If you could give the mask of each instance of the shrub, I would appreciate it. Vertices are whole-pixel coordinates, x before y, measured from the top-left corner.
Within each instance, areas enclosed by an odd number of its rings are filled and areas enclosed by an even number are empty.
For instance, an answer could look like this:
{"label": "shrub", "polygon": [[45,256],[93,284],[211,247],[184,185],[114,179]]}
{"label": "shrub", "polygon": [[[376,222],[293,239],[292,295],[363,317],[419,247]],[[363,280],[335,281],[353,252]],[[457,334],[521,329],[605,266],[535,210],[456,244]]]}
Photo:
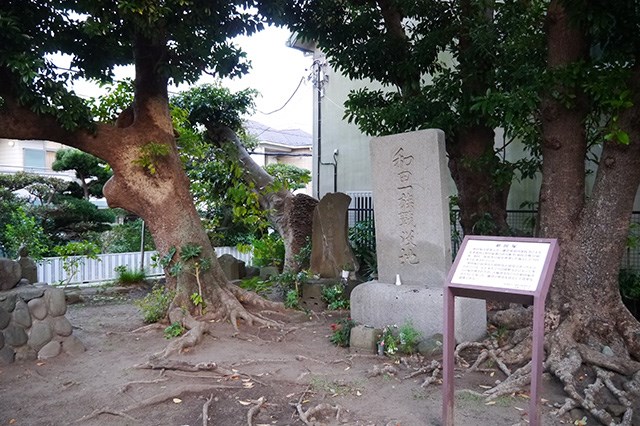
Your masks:
{"label": "shrub", "polygon": [[114,270],[117,274],[116,281],[121,284],[126,285],[136,284],[142,282],[146,279],[146,275],[144,270],[129,270],[126,265],[121,265],[114,268]]}
{"label": "shrub", "polygon": [[182,325],[182,324],[178,322],[175,322],[165,328],[163,333],[165,338],[169,339],[181,336],[185,331],[185,329]]}
{"label": "shrub", "polygon": [[262,296],[268,294],[271,290],[273,286],[273,282],[267,280],[263,280],[256,276],[257,277],[247,278],[242,280],[239,285],[242,288],[246,290],[253,291],[258,294]]}
{"label": "shrub", "polygon": [[415,352],[421,336],[420,332],[416,330],[411,321],[406,321],[399,329],[396,325],[384,327],[382,335],[378,343],[379,352],[382,352],[389,356],[395,355],[397,353],[411,354]]}
{"label": "shrub", "polygon": [[253,247],[253,261],[254,265],[259,267],[266,266],[275,266],[281,269],[284,263],[285,251],[284,244],[280,236],[276,233],[271,233],[253,241],[252,243]]}
{"label": "shrub", "polygon": [[299,308],[299,295],[297,290],[295,289],[291,289],[286,292],[284,303],[285,307],[292,309],[296,309]]}
{"label": "shrub", "polygon": [[369,219],[363,221],[357,222],[353,227],[349,229],[349,240],[352,246],[354,254],[358,260],[360,267],[359,273],[366,278],[371,278],[377,275],[377,261],[376,248],[375,227],[373,219]]}
{"label": "shrub", "polygon": [[330,342],[338,346],[347,347],[350,345],[350,337],[351,329],[357,324],[350,318],[340,320],[336,323],[331,324],[332,335],[330,337]]}
{"label": "shrub", "polygon": [[167,290],[163,285],[157,284],[153,288],[144,298],[135,302],[136,305],[142,310],[143,316],[143,321],[146,323],[152,323],[157,322],[164,318],[171,302],[175,296],[175,292]]}
{"label": "shrub", "polygon": [[339,284],[327,287],[324,287],[322,291],[322,298],[327,304],[329,310],[349,309],[350,305],[350,301],[346,297],[344,291],[344,287]]}

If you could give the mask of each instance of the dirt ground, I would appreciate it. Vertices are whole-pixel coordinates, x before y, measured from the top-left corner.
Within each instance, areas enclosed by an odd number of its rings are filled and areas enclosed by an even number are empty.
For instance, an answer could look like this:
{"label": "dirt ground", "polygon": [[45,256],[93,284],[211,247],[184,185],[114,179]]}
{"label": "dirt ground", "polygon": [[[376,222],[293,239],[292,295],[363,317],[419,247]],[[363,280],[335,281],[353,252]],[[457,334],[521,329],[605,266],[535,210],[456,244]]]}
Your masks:
{"label": "dirt ground", "polygon": [[[74,333],[86,345],[86,352],[78,356],[61,355],[50,360],[22,362],[0,367],[0,425],[191,425],[203,425],[203,407],[208,401],[208,425],[226,426],[245,425],[304,425],[294,406],[300,403],[304,412],[323,403],[326,409],[308,417],[308,424],[402,426],[441,425],[441,383],[421,387],[426,375],[405,378],[420,365],[396,363],[390,358],[350,353],[349,349],[336,347],[329,342],[330,324],[346,313],[328,312],[315,314],[293,313],[275,319],[285,323],[282,329],[241,326],[237,335],[229,323],[217,323],[214,337],[206,336],[201,344],[177,358],[185,361],[216,363],[218,370],[189,372],[140,369],[135,367],[166,346],[162,331],[132,332],[143,325],[140,312],[132,303],[132,295],[114,297],[98,295],[85,304],[70,305],[66,315],[74,327]],[[525,394],[501,398],[489,405],[477,393],[501,378],[499,374],[458,372],[456,379],[455,424],[468,426],[513,425],[525,420],[529,402]],[[570,419],[559,419],[550,415],[551,404],[563,402],[562,391],[555,382],[544,380],[543,425],[572,424]],[[369,371],[391,364],[398,372],[370,377]]]}

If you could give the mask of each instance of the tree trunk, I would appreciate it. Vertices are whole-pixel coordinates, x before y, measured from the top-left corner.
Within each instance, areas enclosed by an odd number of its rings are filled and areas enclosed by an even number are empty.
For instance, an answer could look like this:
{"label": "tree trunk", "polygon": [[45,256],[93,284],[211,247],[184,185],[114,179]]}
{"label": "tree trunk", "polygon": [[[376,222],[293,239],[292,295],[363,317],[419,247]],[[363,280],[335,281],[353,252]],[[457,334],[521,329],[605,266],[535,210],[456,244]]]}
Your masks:
{"label": "tree trunk", "polygon": [[494,131],[486,126],[475,126],[470,128],[462,130],[458,136],[448,140],[447,147],[449,158],[449,167],[458,191],[458,203],[460,210],[460,222],[465,235],[508,235],[509,227],[506,221],[507,215],[506,211],[507,199],[510,187],[510,179],[505,179],[503,184],[499,184],[491,173],[486,171],[500,169],[500,160],[494,154]]}
{"label": "tree trunk", "polygon": [[285,188],[275,191],[271,187],[275,180],[261,167],[255,163],[238,138],[236,134],[227,127],[209,129],[208,136],[212,141],[219,145],[228,143],[233,145],[235,158],[242,164],[245,170],[244,179],[248,184],[252,184],[258,194],[260,206],[267,212],[270,223],[283,239],[285,248],[285,255],[284,270],[298,272],[301,267],[296,256],[305,245],[309,243],[311,235],[313,211],[318,202],[315,198],[302,194],[295,195]]}

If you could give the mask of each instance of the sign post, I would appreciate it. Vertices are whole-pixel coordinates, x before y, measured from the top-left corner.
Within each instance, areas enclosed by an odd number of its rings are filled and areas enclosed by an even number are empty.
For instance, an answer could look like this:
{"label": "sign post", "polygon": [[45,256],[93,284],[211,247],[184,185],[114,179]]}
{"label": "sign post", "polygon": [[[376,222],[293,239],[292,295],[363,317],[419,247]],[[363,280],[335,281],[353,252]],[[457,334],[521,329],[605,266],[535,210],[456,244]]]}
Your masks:
{"label": "sign post", "polygon": [[446,281],[444,292],[443,391],[443,426],[453,426],[454,394],[454,353],[455,347],[454,326],[455,296],[483,299],[491,299],[533,305],[533,334],[531,384],[529,419],[530,425],[540,425],[539,406],[543,357],[545,301],[553,274],[559,251],[556,239],[468,236],[464,240]]}

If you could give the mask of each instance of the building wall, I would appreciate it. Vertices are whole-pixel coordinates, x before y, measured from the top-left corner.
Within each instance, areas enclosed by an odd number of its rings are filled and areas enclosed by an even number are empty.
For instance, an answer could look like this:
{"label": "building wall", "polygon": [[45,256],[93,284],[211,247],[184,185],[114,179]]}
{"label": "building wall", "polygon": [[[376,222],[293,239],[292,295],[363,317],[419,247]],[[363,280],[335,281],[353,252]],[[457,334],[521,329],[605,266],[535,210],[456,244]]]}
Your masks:
{"label": "building wall", "polygon": [[[0,173],[14,173],[23,171],[38,174],[49,177],[55,177],[67,180],[74,179],[74,172],[55,172],[50,168],[55,159],[55,153],[66,146],[60,143],[48,141],[16,140],[0,139]],[[43,164],[35,165],[29,161],[37,157],[38,159],[43,158]]]}

